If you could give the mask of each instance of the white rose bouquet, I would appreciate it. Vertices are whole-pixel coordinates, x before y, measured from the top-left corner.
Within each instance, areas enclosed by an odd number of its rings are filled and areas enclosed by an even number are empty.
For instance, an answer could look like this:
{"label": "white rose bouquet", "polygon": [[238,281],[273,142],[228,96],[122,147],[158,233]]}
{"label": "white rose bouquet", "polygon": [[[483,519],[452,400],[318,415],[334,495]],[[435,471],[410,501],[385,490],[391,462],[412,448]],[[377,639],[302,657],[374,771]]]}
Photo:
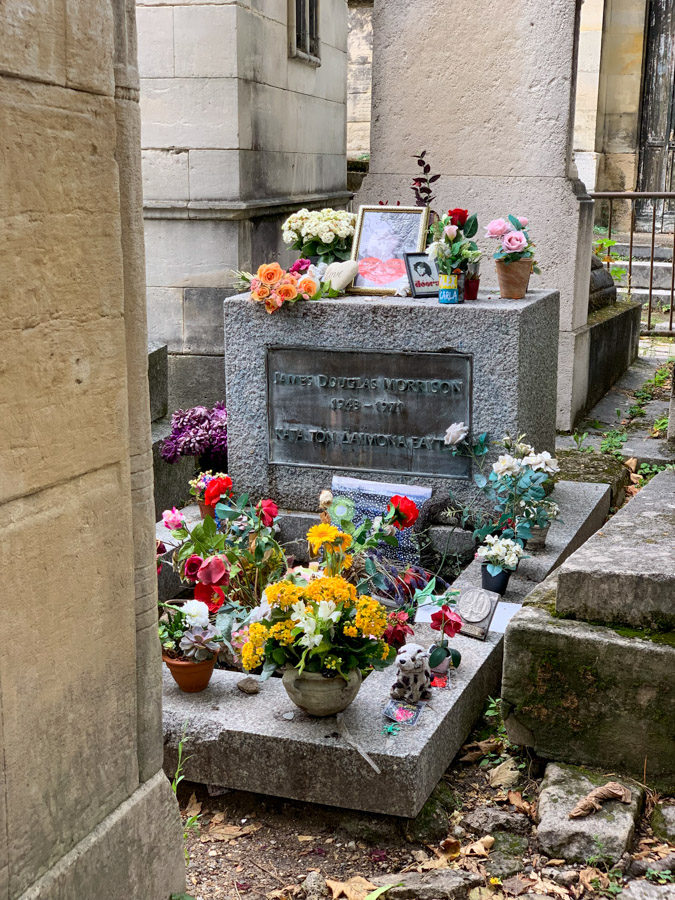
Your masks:
{"label": "white rose bouquet", "polygon": [[520,560],[524,555],[524,550],[520,543],[507,538],[502,538],[495,535],[486,535],[484,544],[478,548],[477,555],[486,566],[490,575],[495,576],[502,571],[515,571]]}
{"label": "white rose bouquet", "polygon": [[350,259],[356,219],[356,214],[343,210],[327,209],[313,210],[302,209],[288,217],[282,227],[282,235],[284,242],[300,252],[303,257],[319,257],[321,262],[328,263]]}

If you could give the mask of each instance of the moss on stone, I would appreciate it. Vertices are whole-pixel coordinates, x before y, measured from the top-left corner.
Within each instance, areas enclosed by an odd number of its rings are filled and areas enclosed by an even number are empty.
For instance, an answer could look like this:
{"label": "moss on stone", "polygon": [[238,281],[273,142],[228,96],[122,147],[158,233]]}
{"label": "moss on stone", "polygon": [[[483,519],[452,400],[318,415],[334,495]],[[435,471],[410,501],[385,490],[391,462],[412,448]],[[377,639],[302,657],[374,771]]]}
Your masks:
{"label": "moss on stone", "polygon": [[588,453],[576,450],[558,450],[556,455],[560,468],[559,472],[555,475],[557,481],[569,481],[607,484],[611,487],[612,495],[611,506],[620,505],[624,497],[624,489],[630,480],[630,475],[623,462],[610,455],[597,452]]}
{"label": "moss on stone", "polygon": [[506,856],[515,857],[520,857],[527,851],[528,845],[528,840],[526,836],[505,832],[496,832],[494,835],[494,842],[491,853],[500,853]]}
{"label": "moss on stone", "polygon": [[623,637],[648,640],[654,643],[675,647],[675,631],[661,631],[643,630],[626,627],[611,626],[612,630]]}

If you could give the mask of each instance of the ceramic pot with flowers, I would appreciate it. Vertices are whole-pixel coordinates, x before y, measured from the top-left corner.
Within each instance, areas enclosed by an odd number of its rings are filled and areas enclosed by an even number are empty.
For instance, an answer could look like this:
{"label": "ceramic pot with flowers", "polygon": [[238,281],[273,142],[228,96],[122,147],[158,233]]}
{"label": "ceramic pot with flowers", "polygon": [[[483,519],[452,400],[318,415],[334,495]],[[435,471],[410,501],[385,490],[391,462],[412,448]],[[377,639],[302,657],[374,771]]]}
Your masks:
{"label": "ceramic pot with flowers", "polygon": [[469,216],[468,210],[458,208],[449,210],[447,215],[432,223],[430,227],[430,233],[433,239],[425,251],[429,257],[435,260],[439,276],[439,303],[444,304],[460,304],[464,302],[465,294],[465,275],[468,263],[474,254],[481,255],[476,243],[471,239],[475,236],[478,226],[476,214]]}
{"label": "ceramic pot with flowers", "polygon": [[522,216],[516,216],[509,214],[506,219],[501,218],[491,221],[486,228],[486,237],[500,241],[499,249],[492,255],[495,261],[502,299],[523,299],[527,291],[531,273],[540,274],[540,270],[534,257],[535,244],[531,240],[527,231],[528,219]]}
{"label": "ceramic pot with flowers", "polygon": [[218,502],[222,502],[220,498],[227,499],[231,494],[233,484],[231,479],[226,473],[218,473],[214,474],[210,471],[201,473],[189,482],[190,486],[190,493],[197,500],[202,520],[207,517],[215,518],[215,508]]}
{"label": "ceramic pot with flowers", "polygon": [[159,635],[162,646],[162,658],[181,691],[189,693],[201,692],[208,686],[216,663],[217,657],[223,646],[221,637],[209,620],[209,610],[207,604],[197,600],[191,600],[180,606],[168,603],[161,604],[162,614],[159,624]]}
{"label": "ceramic pot with flowers", "polygon": [[499,594],[500,596],[504,596],[507,590],[509,581],[513,570],[499,569],[495,574],[491,574],[486,563],[481,566],[481,587],[486,590]]}
{"label": "ceramic pot with flowers", "polygon": [[288,695],[295,705],[310,715],[318,717],[334,716],[348,707],[358,694],[362,681],[360,669],[353,669],[348,672],[346,679],[339,675],[327,676],[321,673],[300,672],[295,668],[286,668],[282,678],[282,683]]}
{"label": "ceramic pot with flowers", "polygon": [[481,583],[483,588],[504,596],[511,574],[517,569],[520,559],[524,557],[524,549],[520,542],[512,539],[496,535],[487,535],[482,545],[478,548],[477,555],[481,562]]}

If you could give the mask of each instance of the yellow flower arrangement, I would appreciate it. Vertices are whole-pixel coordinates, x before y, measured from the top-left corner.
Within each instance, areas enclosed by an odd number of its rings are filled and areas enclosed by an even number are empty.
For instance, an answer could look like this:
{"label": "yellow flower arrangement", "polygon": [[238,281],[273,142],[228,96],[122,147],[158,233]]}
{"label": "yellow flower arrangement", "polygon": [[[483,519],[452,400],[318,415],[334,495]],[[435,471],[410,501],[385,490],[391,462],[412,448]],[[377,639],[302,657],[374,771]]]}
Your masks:
{"label": "yellow flower arrangement", "polygon": [[363,636],[367,635],[378,638],[383,634],[387,626],[387,613],[382,604],[370,597],[365,595],[359,598],[356,609],[355,624]]}
{"label": "yellow flower arrangement", "polygon": [[337,527],[324,523],[310,527],[307,535],[307,539],[313,554],[318,554],[322,547],[326,544],[333,544],[340,533]]}

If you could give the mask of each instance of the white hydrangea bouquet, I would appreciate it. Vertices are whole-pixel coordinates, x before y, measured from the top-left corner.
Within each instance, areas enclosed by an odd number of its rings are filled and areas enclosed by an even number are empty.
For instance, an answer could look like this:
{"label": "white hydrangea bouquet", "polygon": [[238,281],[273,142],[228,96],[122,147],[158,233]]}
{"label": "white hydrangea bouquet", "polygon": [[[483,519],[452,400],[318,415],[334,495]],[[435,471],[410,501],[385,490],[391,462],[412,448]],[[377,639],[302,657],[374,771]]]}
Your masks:
{"label": "white hydrangea bouquet", "polygon": [[304,208],[289,216],[282,226],[282,234],[284,242],[300,252],[303,257],[318,257],[322,263],[329,263],[350,259],[356,219],[356,214],[343,210],[334,210],[330,208],[310,211]]}

